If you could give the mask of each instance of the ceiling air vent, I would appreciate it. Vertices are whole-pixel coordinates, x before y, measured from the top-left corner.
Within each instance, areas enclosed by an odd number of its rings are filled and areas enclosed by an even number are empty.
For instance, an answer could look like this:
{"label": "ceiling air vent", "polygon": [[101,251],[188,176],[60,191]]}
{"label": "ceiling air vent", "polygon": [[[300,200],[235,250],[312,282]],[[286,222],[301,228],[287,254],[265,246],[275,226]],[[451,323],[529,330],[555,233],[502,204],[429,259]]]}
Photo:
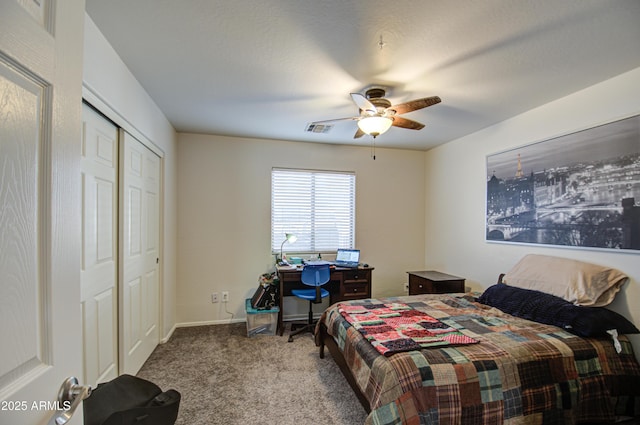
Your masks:
{"label": "ceiling air vent", "polygon": [[316,124],[310,123],[312,124],[308,124],[305,131],[307,132],[316,133],[327,133],[333,128],[333,124]]}

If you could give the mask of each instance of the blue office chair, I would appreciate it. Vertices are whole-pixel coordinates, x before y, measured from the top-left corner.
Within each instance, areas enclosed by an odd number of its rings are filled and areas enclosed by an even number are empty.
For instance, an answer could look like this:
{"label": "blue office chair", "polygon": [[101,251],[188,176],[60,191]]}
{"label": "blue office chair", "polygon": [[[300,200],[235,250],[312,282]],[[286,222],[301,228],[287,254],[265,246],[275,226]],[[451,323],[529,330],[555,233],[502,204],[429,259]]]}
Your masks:
{"label": "blue office chair", "polygon": [[[323,298],[330,296],[330,292],[320,287],[330,281],[330,264],[314,265],[306,264],[301,273],[301,280],[303,284],[313,287],[315,289],[294,289],[291,291],[294,296],[309,301],[309,306],[308,319],[307,323],[292,323],[288,342],[293,342],[293,336],[308,331],[313,332],[315,327],[313,319],[313,304],[317,304],[321,303]],[[303,326],[300,328],[297,326]]]}

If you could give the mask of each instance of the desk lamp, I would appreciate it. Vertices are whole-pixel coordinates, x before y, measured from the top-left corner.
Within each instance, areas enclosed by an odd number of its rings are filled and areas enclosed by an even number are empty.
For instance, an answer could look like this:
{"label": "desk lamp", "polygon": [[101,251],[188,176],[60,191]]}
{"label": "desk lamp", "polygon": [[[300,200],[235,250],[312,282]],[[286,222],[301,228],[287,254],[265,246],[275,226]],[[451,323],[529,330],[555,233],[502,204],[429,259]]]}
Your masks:
{"label": "desk lamp", "polygon": [[293,243],[297,240],[297,236],[294,234],[289,233],[285,233],[285,239],[282,243],[281,246],[280,259],[281,263],[287,264],[288,263],[284,261],[283,254],[283,245],[288,241],[289,243]]}

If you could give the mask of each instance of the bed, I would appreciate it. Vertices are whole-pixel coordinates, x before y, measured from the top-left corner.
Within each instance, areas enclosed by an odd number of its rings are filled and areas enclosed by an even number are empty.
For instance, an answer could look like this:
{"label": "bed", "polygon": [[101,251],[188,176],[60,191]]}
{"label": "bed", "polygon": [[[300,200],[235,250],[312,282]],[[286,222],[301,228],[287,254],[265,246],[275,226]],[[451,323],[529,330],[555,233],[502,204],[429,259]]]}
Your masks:
{"label": "bed", "polygon": [[[326,346],[369,414],[366,424],[521,424],[611,423],[624,418],[640,416],[640,368],[628,338],[622,334],[639,332],[634,325],[624,318],[600,306],[577,305],[560,297],[536,290],[507,285],[500,281],[481,293],[420,295],[350,301],[334,304],[323,313],[316,330],[316,338],[322,358]],[[426,334],[415,329],[416,321],[427,330]]]}

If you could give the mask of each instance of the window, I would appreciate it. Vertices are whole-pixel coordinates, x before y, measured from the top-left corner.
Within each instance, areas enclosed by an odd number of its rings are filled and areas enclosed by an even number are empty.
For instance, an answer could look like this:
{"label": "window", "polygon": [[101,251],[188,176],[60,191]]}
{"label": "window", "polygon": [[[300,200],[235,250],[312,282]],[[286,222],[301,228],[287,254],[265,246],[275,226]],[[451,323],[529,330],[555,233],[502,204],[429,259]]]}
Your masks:
{"label": "window", "polygon": [[309,253],[334,251],[338,248],[353,248],[355,228],[355,173],[283,169],[272,169],[271,247],[273,253],[279,253],[286,233],[294,233],[298,239],[293,243],[286,243],[285,252]]}

